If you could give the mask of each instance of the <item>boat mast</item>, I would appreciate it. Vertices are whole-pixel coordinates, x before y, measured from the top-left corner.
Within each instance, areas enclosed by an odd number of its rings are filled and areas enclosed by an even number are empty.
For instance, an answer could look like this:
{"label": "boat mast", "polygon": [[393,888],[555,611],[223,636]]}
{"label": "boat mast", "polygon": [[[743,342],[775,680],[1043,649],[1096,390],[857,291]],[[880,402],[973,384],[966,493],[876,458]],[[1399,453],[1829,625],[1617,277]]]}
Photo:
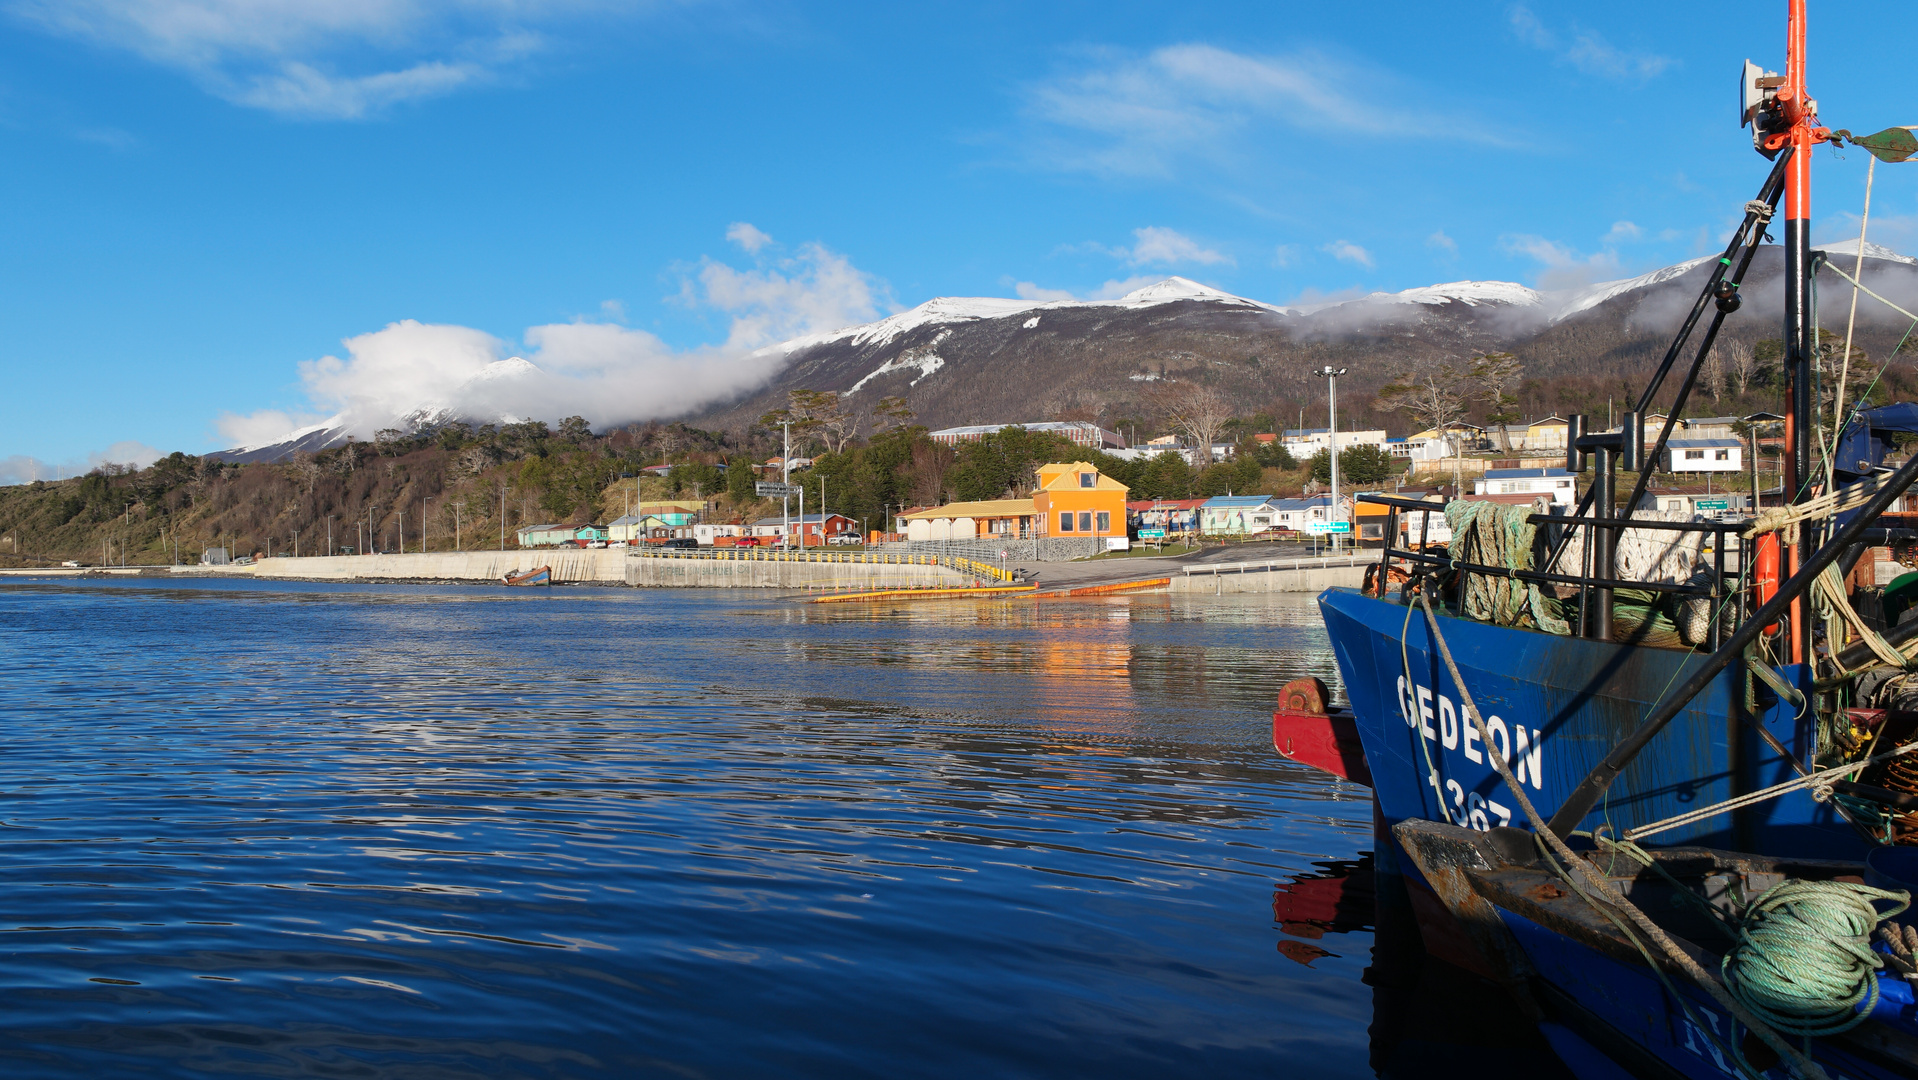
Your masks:
{"label": "boat mast", "polygon": [[[1784,239],[1786,268],[1785,327],[1785,358],[1789,376],[1785,428],[1786,451],[1784,493],[1791,503],[1801,503],[1812,496],[1812,429],[1817,412],[1811,384],[1817,331],[1812,322],[1810,247],[1811,182],[1810,171],[1813,146],[1831,137],[1829,129],[1818,126],[1817,105],[1806,89],[1806,0],[1788,0],[1788,49],[1786,75],[1775,99],[1788,128],[1767,137],[1765,149],[1775,152],[1789,147],[1790,159],[1786,166]],[[1810,606],[1801,602],[1793,604],[1790,656],[1795,663],[1808,662],[1812,627]],[[1807,529],[1801,530],[1799,542],[1787,553],[1783,574],[1789,578],[1815,544]]]}

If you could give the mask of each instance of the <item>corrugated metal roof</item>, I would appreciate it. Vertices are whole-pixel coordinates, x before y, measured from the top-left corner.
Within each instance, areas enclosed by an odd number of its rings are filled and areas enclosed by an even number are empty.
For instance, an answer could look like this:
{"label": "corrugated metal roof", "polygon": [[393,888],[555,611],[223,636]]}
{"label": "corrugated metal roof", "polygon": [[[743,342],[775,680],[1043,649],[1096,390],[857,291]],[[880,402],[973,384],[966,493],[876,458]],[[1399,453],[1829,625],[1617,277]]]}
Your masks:
{"label": "corrugated metal roof", "polygon": [[1743,446],[1742,442],[1736,439],[1728,438],[1710,438],[1706,439],[1690,439],[1684,440],[1676,439],[1668,440],[1667,446],[1671,448],[1733,448]]}
{"label": "corrugated metal roof", "polygon": [[1034,504],[1031,499],[1002,499],[952,503],[941,506],[896,516],[896,520],[930,520],[934,519],[1029,516],[1035,513]]}

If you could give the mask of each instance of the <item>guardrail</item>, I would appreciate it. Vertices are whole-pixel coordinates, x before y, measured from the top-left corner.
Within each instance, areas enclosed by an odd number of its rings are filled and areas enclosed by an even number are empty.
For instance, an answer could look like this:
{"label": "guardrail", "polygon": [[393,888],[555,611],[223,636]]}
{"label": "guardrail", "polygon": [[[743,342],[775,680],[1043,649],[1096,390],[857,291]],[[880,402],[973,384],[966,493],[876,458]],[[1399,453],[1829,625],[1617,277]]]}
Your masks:
{"label": "guardrail", "polygon": [[880,565],[926,565],[941,566],[982,577],[1009,582],[1015,580],[1014,573],[983,561],[953,555],[879,552],[788,551],[776,549],[718,547],[709,549],[666,549],[629,551],[628,557],[664,558],[721,561],[834,563]]}
{"label": "guardrail", "polygon": [[1286,571],[1370,565],[1379,561],[1377,557],[1367,554],[1248,562],[1219,563],[1188,565],[1180,568],[1186,575]]}

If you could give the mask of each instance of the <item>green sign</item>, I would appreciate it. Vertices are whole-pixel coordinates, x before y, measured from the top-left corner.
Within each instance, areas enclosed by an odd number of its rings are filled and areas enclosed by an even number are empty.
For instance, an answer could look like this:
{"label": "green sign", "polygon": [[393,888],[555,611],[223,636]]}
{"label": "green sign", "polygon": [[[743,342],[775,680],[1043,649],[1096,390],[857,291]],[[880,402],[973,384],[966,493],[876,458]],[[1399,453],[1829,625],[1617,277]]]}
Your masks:
{"label": "green sign", "polygon": [[1164,528],[1140,528],[1137,533],[1141,539],[1163,539],[1166,534]]}
{"label": "green sign", "polygon": [[1307,531],[1315,533],[1336,533],[1343,534],[1352,532],[1350,522],[1342,521],[1311,521],[1306,524]]}
{"label": "green sign", "polygon": [[1729,498],[1703,498],[1694,500],[1693,505],[1695,510],[1717,510],[1721,511],[1730,509]]}

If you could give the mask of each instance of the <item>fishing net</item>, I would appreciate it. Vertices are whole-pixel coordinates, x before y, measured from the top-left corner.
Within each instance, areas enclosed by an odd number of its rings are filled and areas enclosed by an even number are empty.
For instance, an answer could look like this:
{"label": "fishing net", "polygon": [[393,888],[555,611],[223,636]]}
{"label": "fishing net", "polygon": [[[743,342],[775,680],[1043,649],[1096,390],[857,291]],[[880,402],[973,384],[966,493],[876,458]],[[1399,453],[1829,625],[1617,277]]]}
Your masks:
{"label": "fishing net", "polygon": [[[1523,570],[1534,569],[1537,526],[1528,521],[1534,507],[1454,500],[1446,506],[1445,515],[1453,535],[1450,552],[1459,561]],[[1509,577],[1498,577],[1481,573],[1461,574],[1461,603],[1467,617],[1500,625],[1533,628],[1560,635],[1570,635],[1571,627],[1561,613],[1559,602],[1544,595],[1538,585]]]}

